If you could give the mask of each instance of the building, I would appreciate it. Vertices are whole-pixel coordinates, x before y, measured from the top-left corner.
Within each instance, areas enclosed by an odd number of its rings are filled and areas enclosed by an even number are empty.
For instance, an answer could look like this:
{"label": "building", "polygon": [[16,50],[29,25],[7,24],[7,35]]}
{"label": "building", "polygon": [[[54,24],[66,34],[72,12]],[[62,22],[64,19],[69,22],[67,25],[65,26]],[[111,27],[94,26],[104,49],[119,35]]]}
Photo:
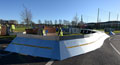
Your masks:
{"label": "building", "polygon": [[18,21],[14,20],[4,20],[0,19],[0,24],[7,24],[5,23],[14,24],[18,24]]}
{"label": "building", "polygon": [[120,30],[120,21],[106,21],[108,22],[104,22],[92,23],[87,23],[87,28],[92,29],[99,29],[112,28],[116,30]]}

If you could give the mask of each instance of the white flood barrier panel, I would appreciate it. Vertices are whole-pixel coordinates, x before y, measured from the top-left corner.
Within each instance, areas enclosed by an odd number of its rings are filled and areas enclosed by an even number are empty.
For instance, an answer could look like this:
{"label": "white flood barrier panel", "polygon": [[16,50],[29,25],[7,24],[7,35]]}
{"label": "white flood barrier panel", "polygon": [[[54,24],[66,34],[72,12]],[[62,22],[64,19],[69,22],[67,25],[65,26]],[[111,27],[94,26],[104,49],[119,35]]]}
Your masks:
{"label": "white flood barrier panel", "polygon": [[60,51],[61,59],[65,59],[70,57],[82,54],[95,50],[99,48],[103,45],[105,39],[109,37],[109,36],[103,33],[98,33],[94,34],[94,35],[87,38],[81,39],[68,40],[60,41]]}
{"label": "white flood barrier panel", "polygon": [[[64,39],[64,38],[68,38],[63,36],[64,37],[62,40],[61,38],[63,37],[56,36],[46,37],[48,36],[43,36],[27,35],[18,35],[8,46],[5,50],[6,51],[8,51],[22,54],[34,56],[43,57],[54,59],[61,60],[72,57],[78,55],[82,54],[95,50],[99,48],[103,45],[105,39],[109,37],[108,35],[103,32],[94,31],[96,32],[94,33],[85,35],[84,38],[80,38],[79,35],[78,38]],[[73,36],[76,37],[77,37],[77,36]]]}

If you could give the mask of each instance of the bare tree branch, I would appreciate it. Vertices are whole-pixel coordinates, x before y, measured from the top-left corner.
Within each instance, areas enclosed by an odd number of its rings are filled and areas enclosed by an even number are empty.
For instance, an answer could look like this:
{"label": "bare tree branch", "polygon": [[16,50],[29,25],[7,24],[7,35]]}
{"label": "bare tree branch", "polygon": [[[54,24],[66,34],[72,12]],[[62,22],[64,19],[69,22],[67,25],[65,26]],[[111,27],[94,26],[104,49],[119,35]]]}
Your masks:
{"label": "bare tree branch", "polygon": [[30,10],[23,5],[24,9],[21,14],[21,18],[25,24],[27,24],[28,27],[32,22],[32,14]]}

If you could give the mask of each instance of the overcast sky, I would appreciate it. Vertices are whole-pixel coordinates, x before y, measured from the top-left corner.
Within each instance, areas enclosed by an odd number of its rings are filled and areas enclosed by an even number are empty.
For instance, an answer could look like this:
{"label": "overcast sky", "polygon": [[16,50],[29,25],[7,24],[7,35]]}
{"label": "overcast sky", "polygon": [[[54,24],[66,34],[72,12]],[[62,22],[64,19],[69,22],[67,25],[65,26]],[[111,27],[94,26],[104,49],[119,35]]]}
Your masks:
{"label": "overcast sky", "polygon": [[[53,20],[53,21],[57,19],[57,20],[62,19],[62,20],[65,19],[71,21],[76,14],[77,13],[80,19],[80,17],[82,13],[85,22],[96,22],[97,16],[97,9],[100,8],[100,20],[103,21],[103,22],[108,20],[108,15],[110,10],[111,14],[111,20],[116,20],[117,18],[117,14],[120,14],[120,0],[0,0],[0,19],[11,20],[9,19],[14,19],[19,21],[20,23],[21,19],[20,15],[21,11],[23,11],[24,7],[23,9],[23,4],[29,9],[30,9],[33,15],[33,21],[37,22],[39,19],[43,21],[46,19],[47,20]],[[120,21],[120,16],[119,19]]]}

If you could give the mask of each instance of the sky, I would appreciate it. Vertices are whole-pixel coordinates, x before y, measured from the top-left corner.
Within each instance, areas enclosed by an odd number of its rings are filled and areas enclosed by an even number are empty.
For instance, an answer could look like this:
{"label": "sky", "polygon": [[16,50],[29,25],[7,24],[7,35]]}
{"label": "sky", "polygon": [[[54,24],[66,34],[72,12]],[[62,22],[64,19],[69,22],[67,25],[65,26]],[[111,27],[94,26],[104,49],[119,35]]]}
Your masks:
{"label": "sky", "polygon": [[[97,20],[97,16],[98,8],[100,9],[100,13],[98,14],[100,14],[99,19],[103,22],[108,21],[109,13],[110,11],[111,13],[111,20],[117,20],[117,14],[120,14],[120,0],[0,0],[0,19],[9,20],[15,20],[19,21],[19,24],[22,20],[21,17],[21,13],[24,9],[23,5],[30,10],[31,10],[32,14],[32,20],[37,23],[39,19],[40,20],[42,21],[47,20],[59,20],[59,19],[72,21],[74,16],[75,16],[77,12],[77,14],[80,20],[81,15],[83,15],[83,18],[84,22],[88,23],[89,22],[96,22]],[[119,19],[120,21],[120,16]]]}

